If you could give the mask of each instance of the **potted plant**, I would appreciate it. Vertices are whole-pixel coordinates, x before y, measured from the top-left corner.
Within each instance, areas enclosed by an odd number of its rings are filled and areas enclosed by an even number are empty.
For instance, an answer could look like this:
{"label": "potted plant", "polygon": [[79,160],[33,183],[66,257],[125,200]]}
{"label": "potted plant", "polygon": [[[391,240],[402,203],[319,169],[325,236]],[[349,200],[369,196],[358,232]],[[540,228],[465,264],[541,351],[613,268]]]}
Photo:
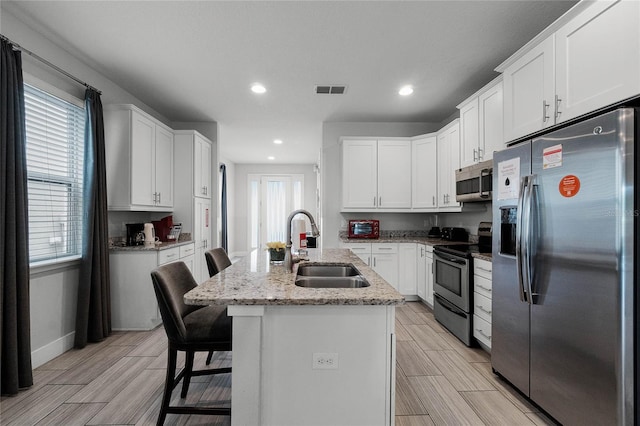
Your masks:
{"label": "potted plant", "polygon": [[270,242],[266,243],[267,248],[265,249],[269,251],[270,256],[270,260],[272,263],[279,262],[283,262],[285,257],[285,250],[286,244],[278,241],[279,242]]}

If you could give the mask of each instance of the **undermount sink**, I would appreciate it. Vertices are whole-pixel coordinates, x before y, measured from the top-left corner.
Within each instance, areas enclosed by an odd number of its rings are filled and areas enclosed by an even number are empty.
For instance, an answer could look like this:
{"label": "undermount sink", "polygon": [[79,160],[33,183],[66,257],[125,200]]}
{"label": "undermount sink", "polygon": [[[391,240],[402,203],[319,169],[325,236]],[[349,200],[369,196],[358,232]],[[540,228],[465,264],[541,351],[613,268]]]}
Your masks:
{"label": "undermount sink", "polygon": [[360,272],[351,264],[330,264],[326,265],[318,264],[303,264],[298,267],[297,275],[300,276],[333,277],[347,277],[360,275]]}
{"label": "undermount sink", "polygon": [[297,278],[296,276],[295,285],[300,287],[315,288],[359,288],[371,286],[369,283],[352,264],[303,264],[298,266]]}
{"label": "undermount sink", "polygon": [[315,288],[361,288],[370,286],[369,282],[364,277],[360,276],[337,277],[323,276],[298,276],[295,281],[295,285],[300,287]]}

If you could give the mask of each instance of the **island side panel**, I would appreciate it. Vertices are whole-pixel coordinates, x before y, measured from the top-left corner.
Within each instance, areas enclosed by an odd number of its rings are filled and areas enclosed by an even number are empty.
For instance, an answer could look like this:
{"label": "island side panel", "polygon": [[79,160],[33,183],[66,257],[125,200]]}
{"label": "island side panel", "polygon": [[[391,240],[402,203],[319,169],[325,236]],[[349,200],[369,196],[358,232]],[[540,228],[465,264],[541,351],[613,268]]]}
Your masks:
{"label": "island side panel", "polygon": [[[395,368],[393,349],[395,348],[393,315],[396,307],[361,305],[357,306],[267,306],[263,317],[261,417],[263,425],[393,425],[394,380]],[[314,368],[314,354],[337,354],[336,368]]]}
{"label": "island side panel", "polygon": [[262,321],[265,310],[265,306],[251,306],[233,305],[228,307],[228,315],[233,317],[232,339],[232,357],[231,422],[232,426],[251,425],[257,425],[262,424],[261,417],[261,395],[262,341]]}

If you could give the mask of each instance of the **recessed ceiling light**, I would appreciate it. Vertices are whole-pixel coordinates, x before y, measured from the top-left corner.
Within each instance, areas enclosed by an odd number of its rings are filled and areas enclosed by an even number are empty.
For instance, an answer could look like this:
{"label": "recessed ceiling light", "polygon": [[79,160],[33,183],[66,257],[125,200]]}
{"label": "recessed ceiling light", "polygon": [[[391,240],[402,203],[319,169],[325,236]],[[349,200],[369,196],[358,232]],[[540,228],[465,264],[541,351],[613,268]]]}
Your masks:
{"label": "recessed ceiling light", "polygon": [[407,96],[413,93],[413,87],[409,85],[404,85],[406,86],[401,87],[398,93],[402,96]]}
{"label": "recessed ceiling light", "polygon": [[270,156],[266,158],[268,158],[268,160],[275,160],[275,157],[274,156]]}
{"label": "recessed ceiling light", "polygon": [[261,94],[266,92],[266,89],[262,84],[258,83],[254,83],[251,87],[251,89],[254,93]]}
{"label": "recessed ceiling light", "polygon": [[284,142],[280,139],[276,139],[272,142],[275,144],[279,144],[278,145],[283,143]]}

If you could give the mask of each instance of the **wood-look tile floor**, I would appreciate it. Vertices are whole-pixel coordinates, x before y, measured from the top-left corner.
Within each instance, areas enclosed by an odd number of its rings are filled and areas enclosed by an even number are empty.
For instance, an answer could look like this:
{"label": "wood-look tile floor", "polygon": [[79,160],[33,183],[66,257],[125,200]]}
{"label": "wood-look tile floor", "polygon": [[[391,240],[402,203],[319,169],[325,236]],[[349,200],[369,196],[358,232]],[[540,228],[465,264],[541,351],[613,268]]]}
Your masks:
{"label": "wood-look tile floor", "polygon": [[[72,350],[34,370],[34,386],[14,397],[2,397],[0,404],[0,425],[152,425],[156,423],[164,382],[166,359],[166,337],[162,328],[147,332],[116,332],[102,342],[90,345],[82,350]],[[467,348],[436,322],[430,309],[420,302],[411,302],[397,308],[396,323],[397,347],[396,425],[401,426],[440,425],[550,425],[551,421],[492,373],[489,355],[480,349]],[[172,404],[230,405],[231,386],[230,373],[225,375],[194,377],[186,400],[179,399],[179,389],[175,390]],[[173,415],[169,414],[165,425],[230,425],[229,417]],[[231,353],[216,353],[210,368],[231,365]],[[195,369],[205,368],[206,353],[196,354]]]}

